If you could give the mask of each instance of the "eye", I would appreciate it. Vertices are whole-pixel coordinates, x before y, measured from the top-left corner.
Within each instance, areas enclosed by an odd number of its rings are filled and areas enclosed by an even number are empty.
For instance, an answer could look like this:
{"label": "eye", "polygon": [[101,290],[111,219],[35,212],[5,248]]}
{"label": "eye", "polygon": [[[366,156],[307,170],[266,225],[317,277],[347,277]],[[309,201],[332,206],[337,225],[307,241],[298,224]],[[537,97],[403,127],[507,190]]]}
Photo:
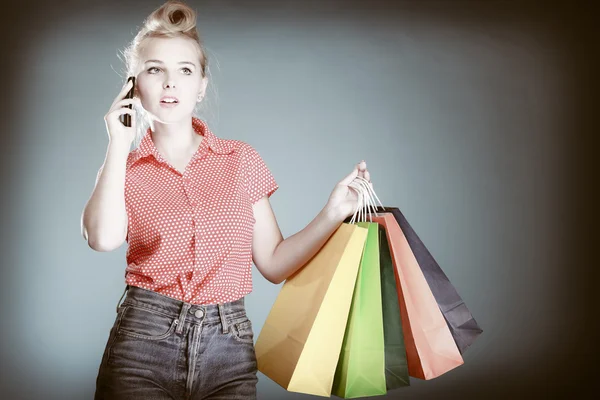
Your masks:
{"label": "eye", "polygon": [[[193,72],[190,68],[184,67],[183,70],[187,70],[188,72],[184,74],[188,75],[191,75]],[[151,67],[147,69],[147,73],[148,72],[152,74],[152,72],[150,71],[157,69],[155,70],[159,70],[159,68],[155,67]]]}

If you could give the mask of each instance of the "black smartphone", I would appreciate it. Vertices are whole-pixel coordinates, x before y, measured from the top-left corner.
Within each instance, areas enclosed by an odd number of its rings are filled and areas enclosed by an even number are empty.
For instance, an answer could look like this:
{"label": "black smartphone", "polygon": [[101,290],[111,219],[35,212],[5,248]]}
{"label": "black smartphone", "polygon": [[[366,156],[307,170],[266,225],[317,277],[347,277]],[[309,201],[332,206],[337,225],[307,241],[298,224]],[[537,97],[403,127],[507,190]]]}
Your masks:
{"label": "black smartphone", "polygon": [[[132,81],[132,86],[130,90],[128,92],[125,97],[125,99],[132,99],[134,94],[135,82],[135,77],[133,76],[129,76],[127,82]],[[127,127],[131,127],[131,115],[127,114],[123,114],[122,117],[121,122]],[[132,109],[132,105],[127,105],[128,109]]]}

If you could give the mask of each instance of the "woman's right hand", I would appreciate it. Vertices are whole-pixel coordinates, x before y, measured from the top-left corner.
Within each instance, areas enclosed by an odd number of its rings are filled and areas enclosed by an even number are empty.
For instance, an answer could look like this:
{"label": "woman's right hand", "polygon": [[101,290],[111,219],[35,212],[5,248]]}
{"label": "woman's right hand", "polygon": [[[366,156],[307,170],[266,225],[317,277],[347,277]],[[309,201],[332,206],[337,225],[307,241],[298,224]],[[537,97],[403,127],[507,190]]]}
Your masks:
{"label": "woman's right hand", "polygon": [[[113,102],[108,112],[104,117],[104,118],[110,143],[121,143],[124,145],[130,146],[136,135],[136,110],[134,106],[131,110],[127,106],[131,104],[132,106],[141,105],[139,99],[135,97],[131,99],[126,99],[125,96],[132,86],[132,82],[130,79],[123,87]],[[121,122],[120,117],[125,114],[131,115],[131,127],[127,127]]]}

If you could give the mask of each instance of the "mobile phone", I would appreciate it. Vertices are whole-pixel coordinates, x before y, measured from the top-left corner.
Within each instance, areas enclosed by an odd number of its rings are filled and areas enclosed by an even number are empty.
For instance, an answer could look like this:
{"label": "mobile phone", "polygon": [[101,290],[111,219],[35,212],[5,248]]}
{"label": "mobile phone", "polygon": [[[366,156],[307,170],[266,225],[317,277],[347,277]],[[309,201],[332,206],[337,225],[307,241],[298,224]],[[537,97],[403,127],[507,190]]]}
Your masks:
{"label": "mobile phone", "polygon": [[[135,77],[133,76],[129,76],[127,82],[132,81],[132,86],[130,90],[128,92],[125,97],[125,99],[132,99],[134,94],[135,82]],[[120,117],[122,117],[121,122],[127,127],[131,127],[131,115],[127,114],[125,114]],[[132,105],[130,105],[132,104],[125,106],[132,110]]]}

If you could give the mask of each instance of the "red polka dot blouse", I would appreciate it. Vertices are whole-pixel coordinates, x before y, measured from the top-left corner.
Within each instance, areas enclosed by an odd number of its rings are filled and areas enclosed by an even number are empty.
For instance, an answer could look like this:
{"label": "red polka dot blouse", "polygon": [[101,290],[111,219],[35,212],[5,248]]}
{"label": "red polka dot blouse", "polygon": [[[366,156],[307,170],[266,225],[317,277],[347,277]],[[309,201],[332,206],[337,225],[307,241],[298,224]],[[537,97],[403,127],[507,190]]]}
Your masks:
{"label": "red polka dot blouse", "polygon": [[127,284],[152,290],[164,295],[194,304],[214,304],[237,300],[252,291],[252,243],[254,219],[252,205],[265,195],[270,197],[278,188],[275,179],[257,151],[247,143],[237,140],[221,139],[214,135],[203,120],[192,117],[192,125],[196,133],[204,137],[183,175],[158,153],[148,130],[137,148],[130,152],[126,166],[125,199],[129,221],[128,225],[125,279]]}

